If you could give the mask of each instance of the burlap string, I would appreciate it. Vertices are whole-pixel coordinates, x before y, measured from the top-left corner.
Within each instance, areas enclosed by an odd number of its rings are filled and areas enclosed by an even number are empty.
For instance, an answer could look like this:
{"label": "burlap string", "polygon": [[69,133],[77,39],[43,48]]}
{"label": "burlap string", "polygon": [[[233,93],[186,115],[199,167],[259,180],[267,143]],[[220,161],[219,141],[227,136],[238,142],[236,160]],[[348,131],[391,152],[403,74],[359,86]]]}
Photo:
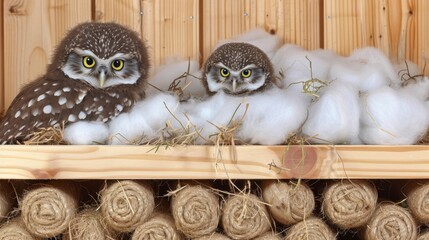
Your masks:
{"label": "burlap string", "polygon": [[13,205],[13,202],[12,197],[14,193],[10,184],[10,183],[4,180],[0,182],[0,221],[1,221],[6,218],[11,209]]}
{"label": "burlap string", "polygon": [[24,196],[20,204],[22,221],[29,232],[34,236],[47,238],[56,236],[66,231],[71,220],[75,217],[78,206],[79,192],[73,182],[52,181],[49,185],[41,185],[34,189],[27,192]]}
{"label": "burlap string", "polygon": [[311,215],[315,206],[315,201],[313,193],[309,187],[305,183],[295,184],[291,182],[290,183],[266,180],[263,184],[262,191],[264,200],[269,204],[269,209],[274,219],[283,224],[288,225],[296,223]]}
{"label": "burlap string", "polygon": [[254,240],[280,240],[282,239],[281,235],[277,233],[272,233],[274,232],[270,231],[258,237],[253,239]]}
{"label": "burlap string", "polygon": [[251,194],[245,195],[236,195],[231,197],[226,201],[222,211],[222,225],[225,232],[228,236],[234,239],[251,239],[257,237],[270,230],[270,217],[266,207],[257,196]]}
{"label": "burlap string", "polygon": [[5,224],[0,227],[0,240],[36,240],[31,235],[25,228],[23,224],[20,220],[13,220]]}
{"label": "burlap string", "polygon": [[427,232],[422,233],[418,236],[417,240],[429,240],[429,231],[425,231]]}
{"label": "burlap string", "polygon": [[429,224],[429,184],[427,181],[425,184],[421,184],[414,187],[408,192],[407,201],[410,211],[417,221],[423,224]]}
{"label": "burlap string", "polygon": [[119,232],[130,232],[134,230],[148,219],[153,212],[155,206],[153,193],[152,189],[149,185],[141,181],[123,180],[121,181],[115,181],[110,183],[102,190],[100,194],[101,214],[108,227]]}
{"label": "burlap string", "polygon": [[323,201],[322,208],[325,215],[329,220],[341,228],[346,229],[357,228],[363,226],[371,219],[376,207],[378,195],[376,188],[372,183],[362,180],[345,180],[336,182],[326,188],[323,194]]}
{"label": "burlap string", "polygon": [[405,209],[396,205],[392,204],[380,204],[377,208],[372,218],[367,225],[364,234],[364,240],[395,240],[399,239],[404,240],[415,240],[417,237],[417,227],[415,222],[410,213]]}
{"label": "burlap string", "polygon": [[108,240],[115,239],[115,234],[109,231],[105,223],[102,219],[100,212],[91,208],[81,211],[75,218],[71,220],[68,232],[64,234],[63,239],[66,240],[73,240],[77,239],[82,240]]}
{"label": "burlap string", "polygon": [[196,238],[193,238],[193,240],[230,240],[230,238],[222,234],[218,233],[212,233],[212,234]]}
{"label": "burlap string", "polygon": [[172,217],[164,213],[155,213],[149,220],[138,227],[136,229],[132,236],[132,240],[180,240],[181,237],[174,224]]}
{"label": "burlap string", "polygon": [[287,232],[285,240],[335,240],[336,236],[329,227],[329,226],[320,219],[313,217],[302,221],[292,226]]}
{"label": "burlap string", "polygon": [[171,207],[172,214],[177,228],[187,236],[191,238],[195,238],[214,233],[219,223],[220,213],[219,199],[211,190],[200,185],[195,185],[193,186],[187,186],[183,189],[177,192],[172,198]]}

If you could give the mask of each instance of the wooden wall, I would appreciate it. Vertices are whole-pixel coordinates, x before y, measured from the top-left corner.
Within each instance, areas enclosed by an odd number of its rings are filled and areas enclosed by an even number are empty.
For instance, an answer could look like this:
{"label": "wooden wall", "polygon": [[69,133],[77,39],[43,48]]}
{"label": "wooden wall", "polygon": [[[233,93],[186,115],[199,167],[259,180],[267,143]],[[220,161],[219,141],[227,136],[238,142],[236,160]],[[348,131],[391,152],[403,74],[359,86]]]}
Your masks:
{"label": "wooden wall", "polygon": [[[166,56],[181,56],[202,61],[208,56],[218,40],[232,37],[254,27],[261,27],[268,31],[281,37],[282,41],[299,44],[309,49],[323,48],[332,49],[345,56],[355,48],[366,46],[374,46],[380,48],[393,60],[409,59],[417,63],[422,69],[429,56],[429,1],[425,0],[249,0],[73,0],[4,0],[0,8],[0,25],[4,28],[0,33],[0,111],[8,106],[23,84],[34,79],[45,71],[45,66],[49,62],[53,49],[68,29],[80,22],[89,21],[113,21],[127,25],[139,33],[150,47],[150,53],[153,64],[162,64]],[[425,72],[429,76],[429,65]]]}

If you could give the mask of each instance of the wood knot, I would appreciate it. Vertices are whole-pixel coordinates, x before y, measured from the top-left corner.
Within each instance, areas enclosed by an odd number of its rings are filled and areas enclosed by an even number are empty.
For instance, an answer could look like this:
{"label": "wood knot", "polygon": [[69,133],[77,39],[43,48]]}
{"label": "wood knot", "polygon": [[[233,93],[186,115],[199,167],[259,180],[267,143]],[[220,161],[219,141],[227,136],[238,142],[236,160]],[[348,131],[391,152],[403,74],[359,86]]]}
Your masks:
{"label": "wood knot", "polygon": [[27,15],[26,11],[25,10],[22,5],[13,5],[9,7],[9,13],[12,15],[16,15],[20,16]]}
{"label": "wood knot", "polygon": [[290,170],[290,175],[293,177],[300,178],[306,176],[312,172],[315,168],[317,163],[318,156],[317,155],[317,151],[311,147],[292,146],[284,153],[283,160],[283,166]]}
{"label": "wood knot", "polygon": [[274,29],[270,29],[269,32],[271,35],[275,35],[276,34],[276,30]]}

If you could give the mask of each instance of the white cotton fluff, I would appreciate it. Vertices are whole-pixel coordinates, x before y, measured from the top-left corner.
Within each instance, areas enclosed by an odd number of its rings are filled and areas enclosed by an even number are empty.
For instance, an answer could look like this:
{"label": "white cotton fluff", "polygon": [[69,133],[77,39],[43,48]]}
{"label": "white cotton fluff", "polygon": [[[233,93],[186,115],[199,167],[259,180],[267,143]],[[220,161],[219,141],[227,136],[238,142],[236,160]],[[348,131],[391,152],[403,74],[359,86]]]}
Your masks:
{"label": "white cotton fluff", "polygon": [[[275,73],[280,73],[282,77],[281,82],[281,87],[286,88],[294,89],[299,92],[302,91],[302,82],[313,79],[318,79],[325,82],[329,82],[328,73],[332,63],[337,61],[341,58],[332,51],[317,49],[319,50],[308,51],[299,46],[291,44],[286,44],[277,51],[272,60]],[[310,61],[311,63],[311,69],[310,66]]]}
{"label": "white cotton fluff", "polygon": [[353,86],[340,82],[334,81],[329,85],[321,89],[319,93],[320,98],[310,106],[308,118],[303,127],[302,132],[305,136],[310,137],[309,141],[314,143],[335,144],[343,144],[358,143],[359,126],[359,115],[360,111],[359,104],[358,91]]}
{"label": "white cotton fluff", "polygon": [[293,91],[286,91],[275,88],[246,97],[249,107],[242,125],[236,135],[242,141],[249,144],[274,145],[285,144],[289,136],[297,132],[307,118],[307,114],[308,106],[311,100],[310,95],[302,93],[297,93]]}
{"label": "white cotton fluff", "polygon": [[[246,107],[246,103],[244,99],[245,98],[228,95],[223,92],[219,92],[214,95],[204,100],[197,100],[193,99],[185,103],[182,103],[180,107],[176,112],[178,117],[183,125],[185,125],[189,122],[195,126],[194,130],[197,130],[201,136],[197,139],[196,144],[213,144],[214,136],[212,135],[220,133],[218,127],[227,127],[230,122],[237,121],[243,117]],[[173,121],[174,127],[178,128],[182,127]],[[185,113],[188,118],[183,117]]]}
{"label": "white cotton fluff", "polygon": [[75,145],[87,145],[102,144],[106,142],[108,138],[109,134],[109,130],[107,125],[101,122],[91,121],[78,121],[67,126],[64,131],[64,139],[68,144]]}
{"label": "white cotton fluff", "polygon": [[366,48],[357,49],[348,57],[343,59],[343,61],[338,61],[333,64],[330,69],[328,78],[352,84],[360,91],[365,92],[384,86],[395,85],[399,86],[397,74],[395,72],[393,65],[387,57],[381,50],[371,47],[364,47]]}
{"label": "white cotton fluff", "polygon": [[[398,75],[400,82],[408,80],[411,78],[413,78],[417,80],[422,80],[423,76],[422,72],[418,66],[418,65],[412,62],[407,60],[408,61],[402,61],[398,63],[394,64],[394,67],[395,71]],[[413,80],[411,80],[407,82],[413,82]]]}
{"label": "white cotton fluff", "polygon": [[429,79],[425,78],[424,81],[413,84],[401,89],[396,89],[386,86],[369,92],[361,97],[361,127],[359,136],[363,143],[368,144],[385,144],[396,145],[415,144],[425,133],[429,125],[429,117],[427,97],[429,92]]}
{"label": "white cotton fluff", "polygon": [[149,78],[149,83],[157,88],[150,86],[148,86],[148,94],[155,94],[159,93],[159,89],[163,91],[167,91],[172,82],[177,78],[181,76],[186,72],[190,73],[189,74],[186,79],[182,78],[178,87],[181,87],[184,91],[184,93],[189,95],[196,96],[205,96],[206,92],[205,88],[200,79],[202,74],[199,68],[200,67],[198,62],[193,60],[186,60],[181,58],[175,57],[177,58],[170,58],[166,59],[166,63],[155,68],[154,74]]}
{"label": "white cotton fluff", "polygon": [[167,93],[158,93],[158,94],[150,96],[135,104],[135,105],[130,112],[121,114],[110,122],[109,127],[109,131],[111,140],[111,144],[121,145],[124,144],[140,144],[158,138],[160,135],[160,130],[165,127],[165,123],[172,117],[168,109],[173,113],[177,108],[179,101],[177,97]]}
{"label": "white cotton fluff", "polygon": [[274,34],[271,34],[260,28],[255,28],[233,38],[221,41],[217,44],[216,48],[226,43],[235,42],[243,42],[254,45],[266,53],[269,58],[271,58],[280,46],[280,40],[278,36]]}

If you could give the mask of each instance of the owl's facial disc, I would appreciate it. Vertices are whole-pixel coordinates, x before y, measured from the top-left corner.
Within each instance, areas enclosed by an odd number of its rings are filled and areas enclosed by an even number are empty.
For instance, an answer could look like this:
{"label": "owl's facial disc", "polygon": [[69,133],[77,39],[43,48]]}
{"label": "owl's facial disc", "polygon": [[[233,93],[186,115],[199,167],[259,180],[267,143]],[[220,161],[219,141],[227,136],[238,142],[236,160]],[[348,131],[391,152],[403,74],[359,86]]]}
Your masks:
{"label": "owl's facial disc", "polygon": [[118,53],[107,59],[100,58],[92,52],[88,50],[74,49],[69,55],[66,62],[62,68],[63,72],[69,77],[73,79],[84,81],[96,88],[104,88],[124,84],[132,84],[136,83],[140,76],[140,74],[137,60],[132,55],[128,54]]}
{"label": "owl's facial disc", "polygon": [[208,72],[206,77],[208,86],[210,92],[218,92],[220,89],[230,94],[241,94],[246,92],[250,92],[258,89],[265,84],[266,76],[262,68],[257,66],[253,64],[248,65],[241,69],[236,70],[228,67],[221,63],[218,63],[213,66],[211,66]]}

